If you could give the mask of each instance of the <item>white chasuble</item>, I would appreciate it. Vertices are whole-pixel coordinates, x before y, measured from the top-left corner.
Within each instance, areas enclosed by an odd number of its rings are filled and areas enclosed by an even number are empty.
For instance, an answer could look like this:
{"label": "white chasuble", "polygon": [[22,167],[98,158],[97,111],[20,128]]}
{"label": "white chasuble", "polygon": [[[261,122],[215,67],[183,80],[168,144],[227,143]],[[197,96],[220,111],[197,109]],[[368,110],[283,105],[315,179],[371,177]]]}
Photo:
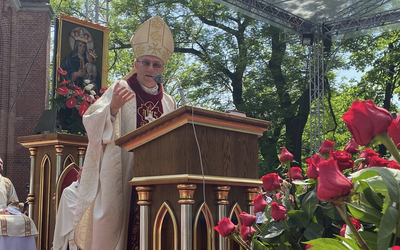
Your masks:
{"label": "white chasuble", "polygon": [[[109,104],[110,104],[116,82],[86,111],[83,120],[89,141],[86,153],[74,221],[75,229],[75,241],[82,250],[109,250],[113,249],[126,250],[131,192],[131,187],[127,183],[132,179],[133,171],[133,154],[115,145],[114,141],[124,135],[136,129],[137,116],[136,97],[129,101],[120,110],[112,123]],[[163,113],[166,114],[176,109],[176,102],[172,97],[164,93],[161,102],[163,106]],[[120,80],[120,87],[124,86],[131,89],[125,80]]]}

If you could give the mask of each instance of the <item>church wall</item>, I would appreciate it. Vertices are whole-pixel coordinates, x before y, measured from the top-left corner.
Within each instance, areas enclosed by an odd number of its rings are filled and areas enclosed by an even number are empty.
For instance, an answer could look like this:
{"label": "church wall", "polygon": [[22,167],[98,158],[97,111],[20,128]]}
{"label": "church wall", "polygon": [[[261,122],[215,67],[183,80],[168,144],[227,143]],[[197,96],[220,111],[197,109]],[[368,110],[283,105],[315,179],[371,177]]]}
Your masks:
{"label": "church wall", "polygon": [[11,179],[15,187],[21,202],[25,201],[28,194],[26,186],[29,181],[30,161],[29,150],[17,143],[17,137],[31,135],[43,110],[47,108],[48,100],[50,56],[50,27],[52,11],[46,0],[34,0],[21,2],[17,0],[0,0],[0,156],[4,162],[4,168],[3,175]]}

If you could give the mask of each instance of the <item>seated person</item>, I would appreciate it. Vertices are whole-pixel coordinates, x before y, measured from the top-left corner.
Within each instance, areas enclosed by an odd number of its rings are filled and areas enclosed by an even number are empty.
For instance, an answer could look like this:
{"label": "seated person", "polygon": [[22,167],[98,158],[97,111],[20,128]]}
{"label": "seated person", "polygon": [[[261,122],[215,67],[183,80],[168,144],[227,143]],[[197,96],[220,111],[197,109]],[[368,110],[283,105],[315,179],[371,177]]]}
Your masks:
{"label": "seated person", "polygon": [[[19,211],[19,201],[14,187],[11,181],[0,174],[0,221],[1,225],[0,240],[0,250],[18,250],[22,249],[29,250],[36,250],[36,245],[35,236],[39,234],[34,223],[31,219]],[[0,157],[0,172],[3,172],[3,161]]]}
{"label": "seated person", "polygon": [[70,250],[77,250],[77,247],[74,241],[74,234],[73,221],[77,199],[78,193],[79,183],[82,171],[81,167],[77,176],[77,181],[75,181],[69,186],[64,189],[62,193],[58,209],[54,234],[53,243],[53,250],[66,250],[68,246]]}

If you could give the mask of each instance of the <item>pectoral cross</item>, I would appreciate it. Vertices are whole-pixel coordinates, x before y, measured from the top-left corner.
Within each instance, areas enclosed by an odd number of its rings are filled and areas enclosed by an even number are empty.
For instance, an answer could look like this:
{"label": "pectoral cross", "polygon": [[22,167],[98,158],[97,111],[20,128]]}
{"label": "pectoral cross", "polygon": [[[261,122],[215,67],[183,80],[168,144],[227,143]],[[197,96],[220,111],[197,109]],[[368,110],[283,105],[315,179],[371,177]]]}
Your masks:
{"label": "pectoral cross", "polygon": [[155,119],[152,114],[152,111],[148,109],[147,110],[147,116],[145,116],[145,121],[146,119],[149,123],[155,120]]}

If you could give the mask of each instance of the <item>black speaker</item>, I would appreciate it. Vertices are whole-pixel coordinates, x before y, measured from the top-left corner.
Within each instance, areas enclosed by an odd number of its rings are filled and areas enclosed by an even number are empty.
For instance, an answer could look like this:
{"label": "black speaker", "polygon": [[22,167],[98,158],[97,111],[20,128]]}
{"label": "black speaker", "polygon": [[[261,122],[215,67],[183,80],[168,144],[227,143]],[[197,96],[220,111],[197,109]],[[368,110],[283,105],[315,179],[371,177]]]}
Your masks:
{"label": "black speaker", "polygon": [[61,130],[57,124],[57,110],[55,109],[50,109],[48,110],[44,110],[41,115],[39,120],[34,130],[33,134],[44,134],[51,133],[60,132]]}

